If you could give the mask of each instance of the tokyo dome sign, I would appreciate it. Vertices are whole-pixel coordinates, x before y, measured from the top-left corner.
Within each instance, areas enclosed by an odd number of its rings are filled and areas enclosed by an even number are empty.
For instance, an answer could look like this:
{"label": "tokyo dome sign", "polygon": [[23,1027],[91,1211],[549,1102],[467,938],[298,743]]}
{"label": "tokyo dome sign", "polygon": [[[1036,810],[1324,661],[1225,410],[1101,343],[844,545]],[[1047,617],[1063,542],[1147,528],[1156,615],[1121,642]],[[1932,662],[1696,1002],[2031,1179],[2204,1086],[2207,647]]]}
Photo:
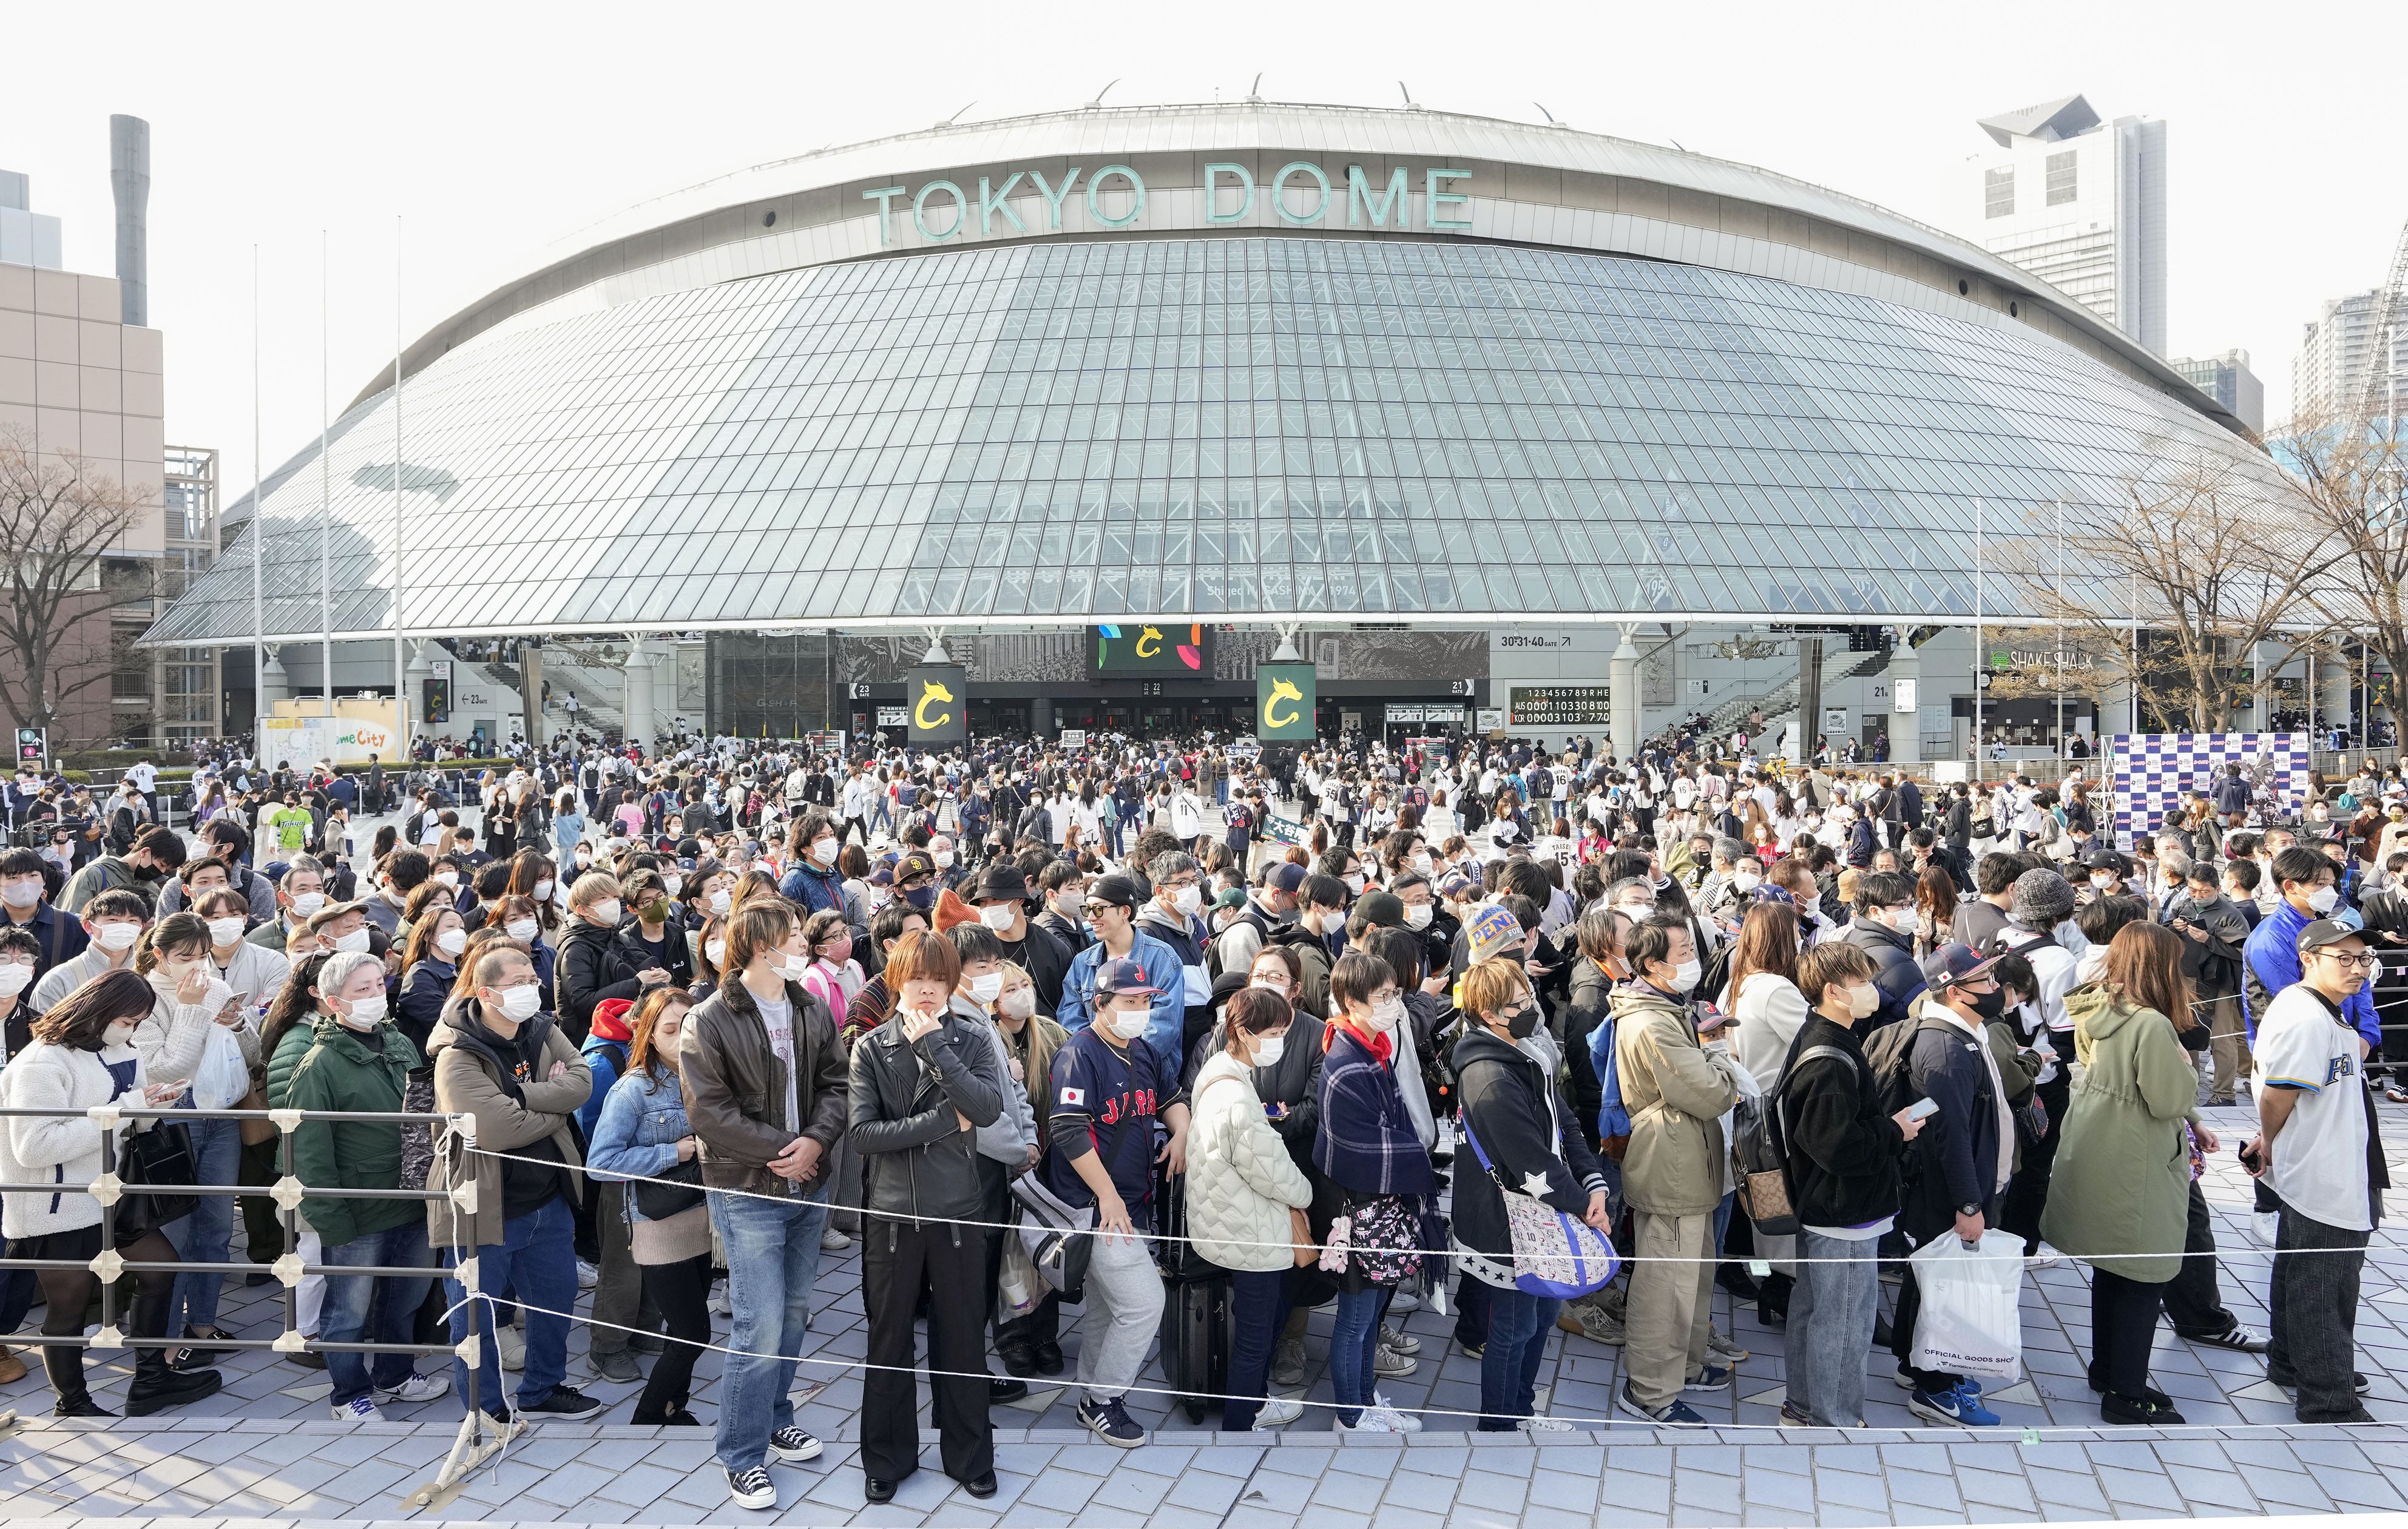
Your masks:
{"label": "tokyo dome sign", "polygon": [[1321,225],[1445,232],[1469,231],[1469,194],[1445,189],[1473,173],[1464,169],[1396,165],[1383,179],[1351,164],[1337,175],[1310,160],[1290,161],[1259,185],[1252,167],[1233,162],[1205,164],[1200,198],[1193,186],[1181,188],[1180,207],[1167,219],[1148,220],[1148,189],[1137,169],[1119,163],[1088,173],[1071,165],[1055,179],[1039,168],[1009,169],[1001,178],[980,176],[973,190],[948,179],[865,190],[862,198],[876,204],[881,245],[891,245],[900,217],[926,242],[1062,232],[1066,205],[1084,211],[1088,227],[1113,230],[1134,226],[1206,227],[1270,222],[1300,227]]}

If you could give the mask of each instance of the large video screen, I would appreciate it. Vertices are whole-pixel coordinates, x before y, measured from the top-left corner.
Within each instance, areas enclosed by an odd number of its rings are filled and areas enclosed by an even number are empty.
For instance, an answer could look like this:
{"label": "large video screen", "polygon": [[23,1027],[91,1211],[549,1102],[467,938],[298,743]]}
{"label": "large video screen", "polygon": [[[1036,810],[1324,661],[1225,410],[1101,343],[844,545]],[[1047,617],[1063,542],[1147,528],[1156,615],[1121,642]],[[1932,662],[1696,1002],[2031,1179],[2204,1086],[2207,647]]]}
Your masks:
{"label": "large video screen", "polygon": [[1167,677],[1208,679],[1212,678],[1211,634],[1207,625],[1184,622],[1132,620],[1088,627],[1090,672],[1093,677]]}

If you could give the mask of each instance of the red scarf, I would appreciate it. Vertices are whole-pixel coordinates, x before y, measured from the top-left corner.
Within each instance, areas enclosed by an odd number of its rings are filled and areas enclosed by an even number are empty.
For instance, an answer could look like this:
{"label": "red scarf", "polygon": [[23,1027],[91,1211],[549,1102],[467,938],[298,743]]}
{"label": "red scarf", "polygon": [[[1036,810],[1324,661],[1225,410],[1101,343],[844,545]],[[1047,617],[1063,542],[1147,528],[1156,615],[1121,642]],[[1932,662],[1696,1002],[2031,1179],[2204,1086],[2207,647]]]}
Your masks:
{"label": "red scarf", "polygon": [[1341,1029],[1370,1053],[1383,1066],[1391,1065],[1394,1048],[1391,1036],[1386,1033],[1369,1034],[1356,1026],[1351,1018],[1342,1015],[1325,1031],[1325,1055],[1338,1032]]}

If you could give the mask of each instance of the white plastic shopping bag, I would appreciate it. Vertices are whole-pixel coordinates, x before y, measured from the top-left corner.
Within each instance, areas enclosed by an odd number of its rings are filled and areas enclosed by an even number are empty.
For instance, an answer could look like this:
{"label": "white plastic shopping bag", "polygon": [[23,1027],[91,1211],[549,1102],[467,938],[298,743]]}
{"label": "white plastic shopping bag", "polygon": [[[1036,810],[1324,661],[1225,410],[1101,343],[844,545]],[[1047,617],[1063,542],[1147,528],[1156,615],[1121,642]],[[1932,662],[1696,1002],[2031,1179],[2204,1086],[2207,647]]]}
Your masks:
{"label": "white plastic shopping bag", "polygon": [[1994,1229],[1985,1231],[1978,1246],[1970,1248],[1952,1232],[1945,1232],[1910,1256],[1921,1302],[1909,1363],[1919,1369],[2013,1379],[2022,1374],[2019,1299],[2023,1265],[2023,1238]]}

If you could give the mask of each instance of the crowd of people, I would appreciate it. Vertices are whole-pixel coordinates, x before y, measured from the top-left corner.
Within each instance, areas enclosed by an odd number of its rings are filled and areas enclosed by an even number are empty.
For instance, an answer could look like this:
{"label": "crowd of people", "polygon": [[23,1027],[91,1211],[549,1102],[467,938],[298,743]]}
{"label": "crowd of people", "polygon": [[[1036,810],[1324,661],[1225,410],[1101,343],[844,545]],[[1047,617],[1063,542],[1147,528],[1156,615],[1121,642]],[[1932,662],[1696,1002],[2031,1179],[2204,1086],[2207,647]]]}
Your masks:
{"label": "crowd of people", "polygon": [[[308,1265],[426,1271],[305,1280],[299,1330],[324,1343],[480,1338],[475,1394],[499,1423],[602,1412],[568,1374],[571,1322],[589,1322],[594,1374],[642,1386],[631,1422],[690,1427],[695,1361],[724,1346],[715,1450],[738,1505],[775,1506],[771,1466],[818,1455],[789,1398],[824,1252],[860,1245],[867,1328],[860,1463],[876,1502],[917,1468],[916,1326],[924,1321],[940,1466],[979,1497],[996,1491],[989,1407],[1068,1372],[1081,1424],[1123,1448],[1147,1439],[1125,1402],[1162,1334],[1204,1333],[1162,1350],[1170,1389],[1222,1408],[1226,1429],[1283,1427],[1317,1401],[1340,1433],[1419,1430],[1381,1387],[1429,1358],[1394,1318],[1426,1299],[1454,1310],[1453,1342],[1481,1361],[1480,1430],[1560,1430],[1535,1385],[1547,1336],[1622,1349],[1620,1412],[1665,1427],[1705,1422],[1684,1397],[1726,1389],[1746,1350],[1711,1317],[1717,1285],[1788,1329],[1784,1424],[1849,1428],[1864,1420],[1867,1352],[1886,1345],[1914,1413],[1941,1425],[1996,1424],[1978,1380],[1927,1362],[1911,1250],[2007,1234],[2031,1260],[2087,1264],[2101,1418],[2163,1428],[2184,1421],[2147,1368],[2161,1317],[2186,1341],[2263,1354],[2304,1422],[2364,1420],[2351,1349],[2356,1284],[2386,1181],[2370,1065],[2401,1064],[2408,991],[2408,788],[2372,764],[2283,805],[2234,777],[2202,782],[2136,844],[2112,848],[2085,778],[1931,786],[1902,771],[1765,763],[1710,739],[1670,734],[1619,762],[1587,740],[1254,747],[1106,738],[1068,752],[1038,739],[834,753],[723,738],[656,750],[562,746],[471,777],[223,759],[194,777],[188,835],[129,777],[98,839],[40,827],[62,784],[20,775],[18,844],[0,855],[0,1095],[10,1107],[80,1110],[108,1102],[428,1115],[425,1126],[306,1118],[293,1142],[296,1176],[315,1189],[444,1191],[473,1177],[476,1200],[309,1197],[297,1250]],[[85,1261],[100,1250],[100,1124],[65,1115],[0,1128],[0,1179],[63,1186],[4,1196],[13,1254]],[[219,1274],[142,1277],[129,1413],[183,1405],[217,1389]],[[2248,1097],[2257,1121],[2234,1135],[2276,1249],[2262,1336],[2226,1309],[2201,1164],[2227,1146],[2200,1111]],[[338,1420],[470,1390],[466,1364],[420,1374],[406,1354],[292,1354],[326,1370]],[[1581,1290],[1532,1280],[1532,1205],[1612,1238],[1623,1272]],[[276,1177],[273,1136],[199,1118],[179,1124],[198,1182],[265,1187]],[[129,1256],[226,1261],[236,1201],[207,1197],[165,1226],[111,1222]],[[93,1277],[51,1270],[7,1277],[0,1331],[81,1332]],[[1732,1140],[1769,1122],[1795,1227],[1757,1226],[1737,1203]],[[74,1345],[42,1349],[61,1415],[99,1416]],[[1326,1397],[1304,1393],[1307,1317],[1334,1307]],[[285,1250],[272,1202],[240,1198],[249,1259]]]}

